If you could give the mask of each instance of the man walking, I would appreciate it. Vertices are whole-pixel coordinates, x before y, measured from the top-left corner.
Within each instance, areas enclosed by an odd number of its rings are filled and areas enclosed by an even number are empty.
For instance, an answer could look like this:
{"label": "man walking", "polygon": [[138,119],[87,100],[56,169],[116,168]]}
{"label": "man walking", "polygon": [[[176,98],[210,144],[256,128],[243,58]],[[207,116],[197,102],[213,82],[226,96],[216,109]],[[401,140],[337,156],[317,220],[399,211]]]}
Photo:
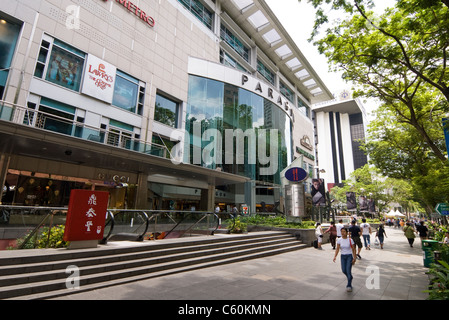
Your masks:
{"label": "man walking", "polygon": [[362,234],[364,241],[364,243],[366,250],[370,250],[370,235],[372,231],[371,232],[371,227],[369,223],[366,223],[366,219],[364,217],[362,220],[363,223],[360,225],[361,231],[362,229]]}
{"label": "man walking", "polygon": [[353,240],[355,244],[358,248],[357,255],[357,257],[360,261],[361,257],[360,254],[362,247],[362,243],[360,237],[362,236],[362,232],[360,228],[356,224],[356,220],[354,220],[351,222],[351,226],[349,229],[350,236]]}

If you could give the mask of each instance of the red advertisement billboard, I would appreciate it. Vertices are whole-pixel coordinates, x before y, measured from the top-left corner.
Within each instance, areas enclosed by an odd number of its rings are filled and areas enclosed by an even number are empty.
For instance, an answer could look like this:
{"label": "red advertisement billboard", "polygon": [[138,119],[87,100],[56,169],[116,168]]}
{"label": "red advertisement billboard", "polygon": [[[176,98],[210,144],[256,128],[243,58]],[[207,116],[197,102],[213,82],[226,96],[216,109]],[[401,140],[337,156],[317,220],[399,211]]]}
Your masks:
{"label": "red advertisement billboard", "polygon": [[70,197],[64,235],[64,241],[102,240],[103,236],[109,197],[109,193],[102,191],[80,190],[72,190]]}

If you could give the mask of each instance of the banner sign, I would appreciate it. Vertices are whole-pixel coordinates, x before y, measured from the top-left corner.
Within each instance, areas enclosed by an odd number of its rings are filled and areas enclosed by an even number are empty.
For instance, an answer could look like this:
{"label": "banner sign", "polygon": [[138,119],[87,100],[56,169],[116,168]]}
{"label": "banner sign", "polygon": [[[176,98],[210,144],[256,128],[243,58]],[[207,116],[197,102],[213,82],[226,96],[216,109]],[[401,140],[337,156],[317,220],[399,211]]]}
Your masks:
{"label": "banner sign", "polygon": [[89,54],[87,59],[86,70],[83,81],[82,93],[93,97],[108,103],[112,103],[116,76],[116,67],[108,63],[93,55]]}
{"label": "banner sign", "polygon": [[109,197],[109,193],[102,191],[80,190],[72,190],[70,196],[64,235],[64,241],[74,241],[97,240],[101,240],[103,236]]}

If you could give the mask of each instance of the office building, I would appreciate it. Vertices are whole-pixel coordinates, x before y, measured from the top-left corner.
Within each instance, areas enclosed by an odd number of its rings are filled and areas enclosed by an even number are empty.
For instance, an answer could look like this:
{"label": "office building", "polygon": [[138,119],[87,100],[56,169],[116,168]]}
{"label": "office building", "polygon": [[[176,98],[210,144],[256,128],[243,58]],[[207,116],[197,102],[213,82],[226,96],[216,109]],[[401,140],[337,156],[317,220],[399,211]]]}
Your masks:
{"label": "office building", "polygon": [[312,174],[315,166],[314,125],[311,116],[311,106],[331,99],[331,94],[264,0],[32,0],[17,0],[0,2],[0,140],[0,178],[4,185],[2,202],[23,205],[66,206],[71,189],[78,188],[110,191],[110,208],[174,209],[179,210],[193,208],[212,211],[217,202],[223,210],[234,204],[248,204],[251,211],[272,210],[282,197],[280,172],[298,157],[304,158],[302,166]]}

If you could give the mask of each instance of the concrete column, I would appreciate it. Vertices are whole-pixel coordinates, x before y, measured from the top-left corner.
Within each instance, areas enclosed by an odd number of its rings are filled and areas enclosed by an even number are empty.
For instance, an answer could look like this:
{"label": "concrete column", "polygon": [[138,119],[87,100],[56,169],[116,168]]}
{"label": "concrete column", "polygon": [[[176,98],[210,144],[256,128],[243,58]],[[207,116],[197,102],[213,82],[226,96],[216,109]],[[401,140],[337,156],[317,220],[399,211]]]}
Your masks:
{"label": "concrete column", "polygon": [[151,205],[148,201],[148,174],[143,173],[139,173],[138,176],[138,185],[136,193],[137,200],[136,203],[136,209],[144,209],[146,210],[151,209]]}
{"label": "concrete column", "polygon": [[207,211],[212,212],[214,211],[215,203],[215,185],[210,185],[209,184],[208,189],[201,189],[201,193],[200,210],[203,211]]}
{"label": "concrete column", "polygon": [[1,182],[0,188],[1,186],[0,193],[0,202],[3,195],[3,187],[5,184],[7,174],[11,157],[9,154],[7,154],[4,153],[0,155],[0,184]]}
{"label": "concrete column", "polygon": [[256,212],[256,198],[255,187],[255,183],[254,181],[250,181],[245,183],[244,192],[244,196],[245,202],[249,207],[249,213],[253,213]]}

